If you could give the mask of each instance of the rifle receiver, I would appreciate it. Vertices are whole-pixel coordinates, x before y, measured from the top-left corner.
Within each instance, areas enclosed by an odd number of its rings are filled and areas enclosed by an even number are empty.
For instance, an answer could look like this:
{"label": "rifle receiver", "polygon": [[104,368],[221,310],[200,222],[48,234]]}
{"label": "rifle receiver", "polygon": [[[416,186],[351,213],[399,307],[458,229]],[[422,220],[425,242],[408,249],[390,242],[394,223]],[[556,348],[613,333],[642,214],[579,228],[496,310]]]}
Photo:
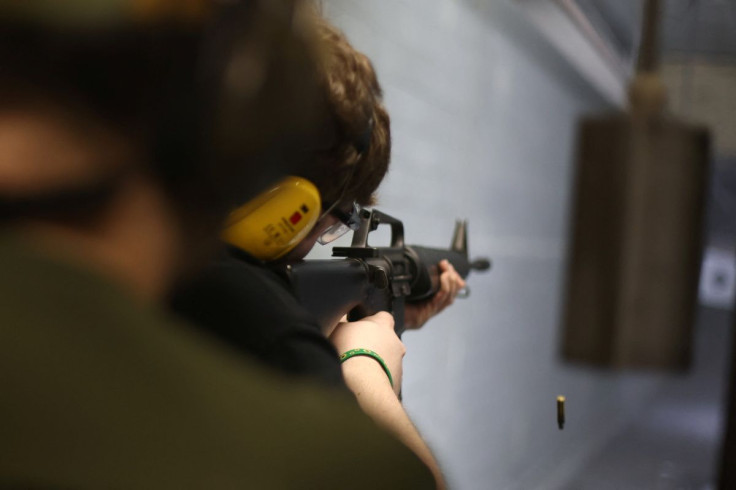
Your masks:
{"label": "rifle receiver", "polygon": [[[360,228],[354,232],[351,247],[333,247],[333,256],[343,260],[312,260],[291,264],[284,272],[300,302],[317,317],[323,329],[328,329],[336,323],[343,314],[350,312],[349,319],[358,319],[384,310],[394,314],[396,331],[399,335],[404,329],[404,302],[416,302],[432,297],[440,288],[440,279],[439,261],[448,260],[462,278],[467,277],[471,270],[481,271],[488,270],[491,265],[490,260],[483,258],[477,259],[471,263],[468,258],[467,220],[457,220],[450,249],[442,249],[405,245],[403,222],[377,210],[362,210],[360,217]],[[391,244],[387,247],[376,247],[368,245],[368,236],[380,225],[388,225],[391,229]]]}

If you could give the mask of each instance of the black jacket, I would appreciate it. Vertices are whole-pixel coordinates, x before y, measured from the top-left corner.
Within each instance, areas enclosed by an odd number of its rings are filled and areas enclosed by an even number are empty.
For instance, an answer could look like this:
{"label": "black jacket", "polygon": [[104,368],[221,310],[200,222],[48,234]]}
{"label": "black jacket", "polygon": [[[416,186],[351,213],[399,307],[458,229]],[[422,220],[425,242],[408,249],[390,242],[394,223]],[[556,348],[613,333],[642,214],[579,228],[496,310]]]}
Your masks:
{"label": "black jacket", "polygon": [[286,281],[262,262],[235,248],[228,248],[226,253],[194,281],[183,288],[174,296],[172,303],[175,311],[191,322],[202,327],[229,345],[284,373],[311,378],[332,386],[344,386],[337,352],[321,331],[315,319],[297,302]]}

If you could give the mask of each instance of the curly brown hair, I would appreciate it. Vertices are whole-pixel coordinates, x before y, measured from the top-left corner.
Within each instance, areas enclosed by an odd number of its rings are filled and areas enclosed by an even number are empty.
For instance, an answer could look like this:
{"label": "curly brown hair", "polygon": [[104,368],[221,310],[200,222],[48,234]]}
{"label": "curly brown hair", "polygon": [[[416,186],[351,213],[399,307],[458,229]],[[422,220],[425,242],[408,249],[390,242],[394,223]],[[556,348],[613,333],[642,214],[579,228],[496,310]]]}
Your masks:
{"label": "curly brown hair", "polygon": [[344,34],[321,17],[317,16],[317,31],[322,59],[322,76],[330,117],[328,136],[314,151],[314,163],[304,176],[314,182],[322,194],[323,202],[328,203],[357,201],[361,206],[375,203],[374,193],[388,171],[391,145],[389,116],[382,103],[382,91],[370,60],[351,46]]}

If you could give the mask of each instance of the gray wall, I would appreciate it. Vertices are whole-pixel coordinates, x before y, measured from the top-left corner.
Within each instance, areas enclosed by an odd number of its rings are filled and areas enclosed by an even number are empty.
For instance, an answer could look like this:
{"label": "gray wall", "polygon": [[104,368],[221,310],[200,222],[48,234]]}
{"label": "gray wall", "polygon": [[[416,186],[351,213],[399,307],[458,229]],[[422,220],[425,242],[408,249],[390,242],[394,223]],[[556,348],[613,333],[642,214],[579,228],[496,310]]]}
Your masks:
{"label": "gray wall", "polygon": [[[501,0],[325,0],[324,12],[375,64],[393,123],[394,148],[391,172],[381,189],[379,208],[404,220],[408,242],[432,246],[447,246],[455,218],[469,218],[471,254],[491,256],[495,265],[491,273],[470,278],[471,299],[461,300],[419,332],[408,332],[404,338],[408,351],[405,368],[404,399],[409,412],[437,454],[454,489],[562,489],[589,456],[606,443],[645,404],[662,379],[649,375],[616,375],[565,366],[556,357],[571,186],[575,123],[579,115],[606,109],[602,100],[545,44],[512,3]],[[559,393],[568,396],[568,423],[564,431],[557,430],[554,400]],[[320,249],[312,255],[323,257],[329,251]]]}

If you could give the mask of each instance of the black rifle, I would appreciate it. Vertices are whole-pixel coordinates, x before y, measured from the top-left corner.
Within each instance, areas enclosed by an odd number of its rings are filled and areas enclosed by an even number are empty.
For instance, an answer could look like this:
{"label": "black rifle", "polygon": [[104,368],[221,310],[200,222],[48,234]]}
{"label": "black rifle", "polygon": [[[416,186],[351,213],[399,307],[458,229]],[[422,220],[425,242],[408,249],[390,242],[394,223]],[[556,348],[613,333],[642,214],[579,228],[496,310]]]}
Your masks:
{"label": "black rifle", "polygon": [[[394,315],[396,332],[400,335],[404,330],[404,302],[418,302],[432,297],[440,288],[440,271],[438,265],[441,260],[447,259],[462,277],[466,278],[471,270],[488,270],[492,263],[484,258],[469,262],[467,248],[467,222],[458,220],[450,249],[440,249],[405,245],[403,223],[399,220],[376,210],[362,210],[360,214],[360,227],[354,233],[351,247],[334,247],[333,257],[344,257],[344,260],[307,260],[287,265],[283,270],[301,304],[315,316],[323,330],[334,326],[347,312],[349,320],[356,320],[380,311],[389,311]],[[389,247],[372,247],[368,245],[368,235],[383,223],[391,226],[391,241]]]}

